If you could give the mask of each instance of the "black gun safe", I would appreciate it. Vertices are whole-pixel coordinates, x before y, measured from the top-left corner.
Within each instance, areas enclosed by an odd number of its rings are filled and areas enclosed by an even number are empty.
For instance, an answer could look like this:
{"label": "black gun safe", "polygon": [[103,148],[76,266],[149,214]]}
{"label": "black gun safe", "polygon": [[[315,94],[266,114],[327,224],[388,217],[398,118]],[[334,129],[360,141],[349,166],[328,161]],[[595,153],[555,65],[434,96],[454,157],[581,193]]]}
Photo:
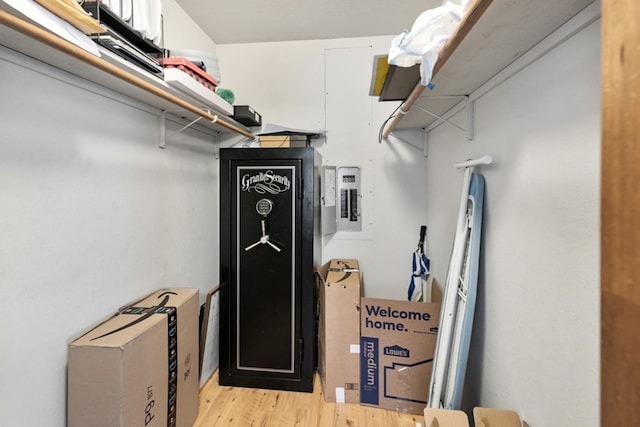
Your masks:
{"label": "black gun safe", "polygon": [[311,392],[313,388],[315,326],[314,322],[315,312],[314,271],[320,259],[319,186],[320,155],[312,147],[302,148],[260,148],[220,149],[220,350],[219,383],[224,385]]}

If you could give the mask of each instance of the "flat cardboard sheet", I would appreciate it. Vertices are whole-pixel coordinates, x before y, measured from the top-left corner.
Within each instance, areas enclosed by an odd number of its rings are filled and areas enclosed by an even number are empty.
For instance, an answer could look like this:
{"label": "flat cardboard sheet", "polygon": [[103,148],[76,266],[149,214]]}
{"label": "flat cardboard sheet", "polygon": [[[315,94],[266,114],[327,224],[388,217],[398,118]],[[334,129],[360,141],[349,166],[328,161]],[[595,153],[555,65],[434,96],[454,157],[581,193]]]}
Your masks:
{"label": "flat cardboard sheet", "polygon": [[[473,412],[475,427],[521,427],[519,415],[513,411],[490,408],[478,407],[474,407]],[[456,410],[425,408],[424,411],[425,423],[425,427],[469,427],[469,421],[465,412]],[[522,427],[528,425],[523,422]]]}
{"label": "flat cardboard sheet", "polygon": [[469,427],[469,422],[466,413],[462,411],[454,410],[437,409],[429,408],[425,408],[424,411],[425,423],[425,427]]}
{"label": "flat cardboard sheet", "polygon": [[476,407],[473,411],[474,421],[476,427],[521,427],[521,422],[518,414],[513,411],[490,408]]}

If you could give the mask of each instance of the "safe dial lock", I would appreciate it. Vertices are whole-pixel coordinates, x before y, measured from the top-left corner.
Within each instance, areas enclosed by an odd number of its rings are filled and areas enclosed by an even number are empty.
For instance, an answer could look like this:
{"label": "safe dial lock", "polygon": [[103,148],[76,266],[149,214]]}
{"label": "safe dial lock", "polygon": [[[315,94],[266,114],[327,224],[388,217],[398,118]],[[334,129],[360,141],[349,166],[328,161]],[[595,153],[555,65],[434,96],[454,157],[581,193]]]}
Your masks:
{"label": "safe dial lock", "polygon": [[259,200],[256,204],[256,211],[265,218],[272,210],[274,205],[272,201],[268,199],[264,198]]}

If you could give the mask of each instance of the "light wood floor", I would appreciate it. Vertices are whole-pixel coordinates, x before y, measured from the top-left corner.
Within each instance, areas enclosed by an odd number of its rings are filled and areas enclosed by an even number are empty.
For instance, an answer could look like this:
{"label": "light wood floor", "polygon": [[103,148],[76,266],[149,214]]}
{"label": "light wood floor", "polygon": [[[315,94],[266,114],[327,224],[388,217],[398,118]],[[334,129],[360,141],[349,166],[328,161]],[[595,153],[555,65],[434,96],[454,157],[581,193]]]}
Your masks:
{"label": "light wood floor", "polygon": [[313,393],[288,392],[283,391],[222,386],[218,385],[217,371],[200,392],[200,400],[199,415],[193,427],[228,426],[253,426],[282,427],[295,426],[308,427],[321,426],[406,427],[415,427],[418,421],[424,426],[424,417],[353,404],[325,403],[319,376],[315,376]]}

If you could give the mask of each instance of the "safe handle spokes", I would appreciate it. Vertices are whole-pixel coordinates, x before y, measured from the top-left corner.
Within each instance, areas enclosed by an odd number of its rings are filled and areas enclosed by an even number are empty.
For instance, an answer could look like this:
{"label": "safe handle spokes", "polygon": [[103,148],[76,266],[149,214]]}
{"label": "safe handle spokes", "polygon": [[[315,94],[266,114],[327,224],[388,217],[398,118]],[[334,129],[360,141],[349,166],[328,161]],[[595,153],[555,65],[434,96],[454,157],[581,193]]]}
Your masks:
{"label": "safe handle spokes", "polygon": [[266,232],[266,222],[263,218],[263,220],[261,220],[261,225],[262,235],[258,241],[248,246],[243,250],[248,251],[261,244],[267,244],[272,247],[272,248],[278,252],[282,250],[274,244],[269,241],[269,236]]}

